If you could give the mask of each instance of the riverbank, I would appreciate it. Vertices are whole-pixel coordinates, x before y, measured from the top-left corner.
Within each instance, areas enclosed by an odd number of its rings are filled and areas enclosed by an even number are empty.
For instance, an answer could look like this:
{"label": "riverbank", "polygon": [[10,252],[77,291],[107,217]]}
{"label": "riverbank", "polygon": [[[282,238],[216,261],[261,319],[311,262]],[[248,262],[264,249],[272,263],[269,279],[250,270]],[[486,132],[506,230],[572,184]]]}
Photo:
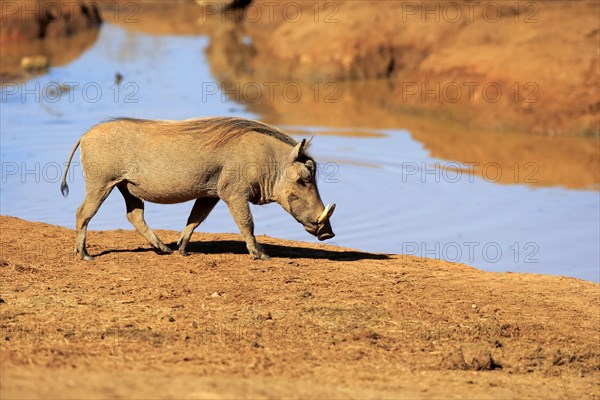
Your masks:
{"label": "riverbank", "polygon": [[600,132],[599,74],[598,42],[600,31],[596,18],[600,5],[594,1],[519,2],[503,3],[484,1],[472,5],[448,1],[428,2],[385,1],[378,2],[307,2],[255,0],[244,10],[224,12],[229,2],[102,1],[96,2],[21,2],[2,8],[4,23],[0,38],[3,47],[0,80],[5,83],[29,78],[19,65],[24,57],[41,55],[53,66],[66,64],[85,51],[94,40],[101,21],[132,31],[161,35],[207,35],[211,41],[208,52],[212,64],[220,67],[213,73],[221,80],[262,84],[290,81],[314,86],[320,82],[380,81],[389,93],[383,108],[399,116],[405,113],[428,113],[462,125],[465,129],[482,131],[530,133],[549,136],[565,135],[599,138]]}
{"label": "riverbank", "polygon": [[[251,397],[344,397],[367,398],[396,397],[526,398],[600,398],[600,360],[598,306],[600,285],[576,279],[544,275],[484,272],[464,265],[409,256],[374,254],[343,248],[283,240],[262,236],[258,240],[274,258],[263,262],[249,260],[239,234],[194,234],[190,257],[155,254],[135,231],[90,231],[87,247],[97,260],[85,263],[72,256],[73,230],[2,216],[0,220],[1,235],[0,290],[2,378],[0,387],[3,398],[177,397],[212,398]],[[179,235],[176,231],[157,231],[166,244],[173,244]]]}

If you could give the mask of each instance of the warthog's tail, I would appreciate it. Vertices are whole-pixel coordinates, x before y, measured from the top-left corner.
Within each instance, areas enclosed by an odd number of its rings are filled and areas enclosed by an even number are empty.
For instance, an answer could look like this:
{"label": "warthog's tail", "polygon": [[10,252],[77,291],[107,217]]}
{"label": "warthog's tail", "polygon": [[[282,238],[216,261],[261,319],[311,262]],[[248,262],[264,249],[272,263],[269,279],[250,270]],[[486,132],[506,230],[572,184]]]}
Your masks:
{"label": "warthog's tail", "polygon": [[81,139],[79,139],[75,145],[69,157],[67,165],[64,173],[63,178],[61,185],[61,192],[64,197],[67,197],[69,193],[69,189],[66,180],[68,171],[70,164],[75,152],[79,146],[80,144]]}

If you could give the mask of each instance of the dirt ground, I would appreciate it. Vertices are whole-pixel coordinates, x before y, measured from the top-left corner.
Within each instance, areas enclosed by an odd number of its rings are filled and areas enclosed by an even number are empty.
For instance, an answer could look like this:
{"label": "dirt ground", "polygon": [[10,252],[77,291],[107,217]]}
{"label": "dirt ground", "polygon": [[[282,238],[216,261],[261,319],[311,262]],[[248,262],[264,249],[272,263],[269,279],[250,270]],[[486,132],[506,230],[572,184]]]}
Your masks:
{"label": "dirt ground", "polygon": [[[485,272],[460,264],[400,255],[371,254],[345,248],[258,237],[273,258],[267,261],[250,261],[240,235],[196,233],[191,244],[192,256],[155,254],[135,231],[90,231],[88,242],[90,253],[98,257],[92,262],[78,261],[72,254],[73,230],[4,216],[0,218],[1,237],[0,286],[1,345],[0,390],[1,398],[316,398],[600,398],[600,285],[571,278],[541,275]],[[158,231],[162,239],[173,246],[178,232]]]}

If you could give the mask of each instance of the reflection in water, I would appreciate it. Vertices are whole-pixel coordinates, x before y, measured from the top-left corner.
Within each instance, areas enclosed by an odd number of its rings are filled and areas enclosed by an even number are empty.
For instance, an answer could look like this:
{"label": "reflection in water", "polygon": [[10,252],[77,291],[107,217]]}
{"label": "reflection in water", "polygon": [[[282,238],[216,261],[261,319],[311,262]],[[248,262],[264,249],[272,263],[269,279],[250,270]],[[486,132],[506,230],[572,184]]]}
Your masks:
{"label": "reflection in water", "polygon": [[[538,136],[506,132],[502,134],[469,130],[458,124],[433,114],[424,114],[409,110],[392,109],[388,103],[395,90],[393,81],[332,82],[271,82],[254,80],[238,66],[245,64],[237,58],[249,53],[242,39],[242,33],[234,30],[217,37],[212,37],[208,59],[213,75],[219,78],[221,86],[230,98],[247,106],[249,110],[258,114],[266,121],[274,124],[295,125],[313,124],[326,127],[351,128],[350,130],[327,130],[343,135],[346,131],[355,135],[364,127],[387,129],[401,127],[410,131],[415,139],[422,143],[434,157],[470,165],[476,174],[500,183],[523,183],[535,186],[560,186],[568,188],[597,189],[600,182],[600,140],[596,138]],[[499,170],[497,175],[487,176],[492,167]]]}
{"label": "reflection in water", "polygon": [[[568,189],[598,184],[597,174],[585,171],[597,162],[597,156],[586,141],[513,135],[488,135],[462,132],[456,127],[418,115],[397,113],[387,108],[385,84],[375,82],[339,84],[335,102],[325,103],[326,87],[314,97],[314,86],[298,84],[304,94],[294,103],[279,89],[271,97],[248,101],[249,91],[241,93],[239,104],[230,100],[237,92],[220,90],[218,84],[241,84],[252,82],[244,77],[243,51],[252,51],[241,32],[225,29],[215,38],[197,37],[153,36],[105,24],[94,47],[68,66],[52,69],[50,75],[33,79],[30,83],[73,80],[98,83],[103,95],[93,102],[78,87],[73,91],[74,101],[64,98],[55,103],[27,101],[4,93],[0,123],[2,138],[2,183],[0,194],[2,213],[73,228],[75,210],[83,198],[84,182],[78,162],[72,163],[71,194],[66,200],[60,196],[59,179],[70,149],[80,135],[97,122],[113,116],[176,119],[214,115],[234,115],[265,119],[301,136],[316,136],[311,151],[320,164],[319,183],[323,198],[339,204],[332,222],[337,235],[334,244],[370,251],[413,254],[462,262],[488,270],[537,272],[569,275],[598,281],[599,202],[597,191]],[[469,172],[465,161],[496,162],[503,166],[532,161],[539,164],[539,184],[496,184]],[[276,205],[253,208],[257,233],[298,240],[314,241],[294,220]],[[188,203],[175,205],[148,205],[146,215],[150,227],[181,230],[192,205]],[[116,192],[110,195],[92,223],[91,229],[129,229],[122,197]],[[200,228],[210,232],[238,232],[226,208],[221,202]],[[121,91],[115,97],[114,72],[119,70],[124,76],[120,91],[130,83],[136,91],[126,101]],[[120,57],[121,52],[135,52],[136,57]],[[551,150],[559,142],[562,152]],[[556,164],[556,172],[549,171],[552,163]],[[239,42],[248,47],[239,52]],[[457,178],[456,170],[467,171]]]}
{"label": "reflection in water", "polygon": [[43,40],[36,40],[32,42],[6,43],[2,43],[2,57],[0,57],[0,74],[3,84],[11,82],[24,80],[20,66],[22,58],[41,55],[47,57],[51,66],[62,66],[74,61],[93,45],[98,36],[98,31],[93,29],[89,29],[80,31],[72,36],[66,37],[50,38]]}
{"label": "reflection in water", "polygon": [[[597,189],[600,182],[600,147],[598,138],[564,137],[549,137],[511,133],[495,133],[472,131],[434,115],[422,115],[405,111],[389,110],[385,105],[386,83],[374,82],[360,85],[338,82],[339,102],[331,103],[308,101],[300,103],[292,103],[280,96],[272,102],[247,103],[248,109],[263,116],[267,121],[278,124],[305,124],[309,122],[327,127],[350,127],[357,131],[364,127],[386,128],[401,127],[407,130],[430,151],[432,156],[449,161],[451,166],[453,161],[472,165],[475,173],[486,178],[489,169],[494,166],[501,171],[495,181],[506,184],[519,183],[542,187],[557,186],[579,189]],[[309,91],[308,84],[302,88]]]}

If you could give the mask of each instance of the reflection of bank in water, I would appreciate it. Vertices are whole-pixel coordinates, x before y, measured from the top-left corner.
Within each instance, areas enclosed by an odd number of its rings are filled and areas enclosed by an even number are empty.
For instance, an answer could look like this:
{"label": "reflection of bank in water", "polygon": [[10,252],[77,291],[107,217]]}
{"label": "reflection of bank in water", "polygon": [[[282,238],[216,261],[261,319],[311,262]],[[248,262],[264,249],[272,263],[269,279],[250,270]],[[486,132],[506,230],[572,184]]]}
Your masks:
{"label": "reflection of bank in water", "polygon": [[[331,127],[341,135],[355,134],[363,128],[390,129],[406,129],[430,151],[432,157],[473,166],[471,172],[496,183],[538,186],[559,186],[578,189],[597,188],[600,183],[600,151],[598,138],[542,136],[502,130],[492,126],[486,131],[468,128],[470,116],[480,113],[498,114],[494,103],[479,105],[447,104],[438,109],[416,107],[394,101],[402,82],[393,79],[358,81],[318,81],[314,82],[284,81],[260,76],[260,71],[254,70],[256,52],[244,24],[218,24],[218,29],[212,30],[206,53],[211,72],[218,80],[220,87],[204,88],[210,93],[244,105],[270,124]],[[498,168],[498,176],[492,176],[492,167]],[[353,128],[343,131],[338,128]]]}
{"label": "reflection of bank in water", "polygon": [[[461,101],[429,102],[418,104],[422,94],[418,93],[405,101],[396,99],[406,83],[396,78],[377,80],[347,81],[317,81],[279,80],[265,75],[257,65],[270,62],[267,58],[259,61],[254,41],[268,39],[258,26],[229,23],[219,24],[209,32],[210,43],[205,52],[213,75],[218,80],[220,87],[205,88],[207,95],[221,96],[219,101],[231,100],[244,105],[266,121],[273,124],[346,128],[406,129],[429,150],[432,157],[474,166],[472,172],[495,183],[512,184],[524,184],[532,186],[559,186],[578,189],[598,188],[600,181],[600,150],[598,137],[570,137],[523,134],[507,127],[518,126],[519,115],[494,100],[474,102],[471,97],[485,98],[480,92],[486,85],[476,88],[477,93],[464,92]],[[469,127],[482,125],[488,127],[484,130]],[[494,166],[498,171],[497,176],[492,176]],[[510,97],[508,88],[504,97]],[[531,130],[526,125],[522,131]]]}
{"label": "reflection of bank in water", "polygon": [[[9,82],[18,82],[29,79],[33,76],[39,75],[47,72],[48,67],[62,66],[70,63],[77,59],[94,44],[98,36],[98,30],[85,30],[68,37],[49,38],[22,43],[2,44],[2,56],[0,59],[0,80],[3,85]],[[47,60],[48,66],[41,68],[35,68],[31,69],[22,67],[23,60],[27,58],[41,60],[42,58]]]}
{"label": "reflection of bank in water", "polygon": [[97,3],[85,0],[79,1],[64,1],[39,0],[24,2],[3,2],[1,10],[2,28],[0,32],[0,42],[2,46],[2,56],[0,60],[0,82],[21,81],[29,79],[34,76],[46,73],[52,65],[59,66],[67,64],[74,60],[95,42],[99,28],[102,22],[100,10]]}
{"label": "reflection of bank in water", "polygon": [[[485,178],[490,182],[506,184],[523,184],[542,187],[555,186],[577,189],[597,188],[600,183],[600,153],[599,140],[595,138],[531,135],[514,132],[487,132],[468,128],[444,114],[433,112],[424,113],[390,106],[389,99],[394,94],[390,81],[292,83],[299,87],[300,96],[291,101],[289,95],[282,89],[291,82],[265,83],[232,73],[222,81],[220,94],[245,105],[249,110],[260,115],[267,122],[277,125],[323,126],[327,135],[357,136],[361,132],[369,132],[368,128],[385,129],[405,129],[429,151],[432,157],[471,166],[471,172]],[[249,90],[250,85],[260,85],[259,97],[255,89]],[[321,90],[329,84],[334,86],[334,91]],[[214,74],[213,58],[208,58]],[[227,76],[222,70],[217,76]]]}
{"label": "reflection of bank in water", "polygon": [[448,129],[430,133],[416,130],[412,131],[414,138],[422,142],[434,157],[449,160],[456,160],[470,167],[467,169],[491,182],[507,184],[524,184],[532,186],[560,186],[572,189],[599,189],[600,179],[600,151],[597,138],[565,137],[553,137],[508,133],[486,133],[455,129]]}

